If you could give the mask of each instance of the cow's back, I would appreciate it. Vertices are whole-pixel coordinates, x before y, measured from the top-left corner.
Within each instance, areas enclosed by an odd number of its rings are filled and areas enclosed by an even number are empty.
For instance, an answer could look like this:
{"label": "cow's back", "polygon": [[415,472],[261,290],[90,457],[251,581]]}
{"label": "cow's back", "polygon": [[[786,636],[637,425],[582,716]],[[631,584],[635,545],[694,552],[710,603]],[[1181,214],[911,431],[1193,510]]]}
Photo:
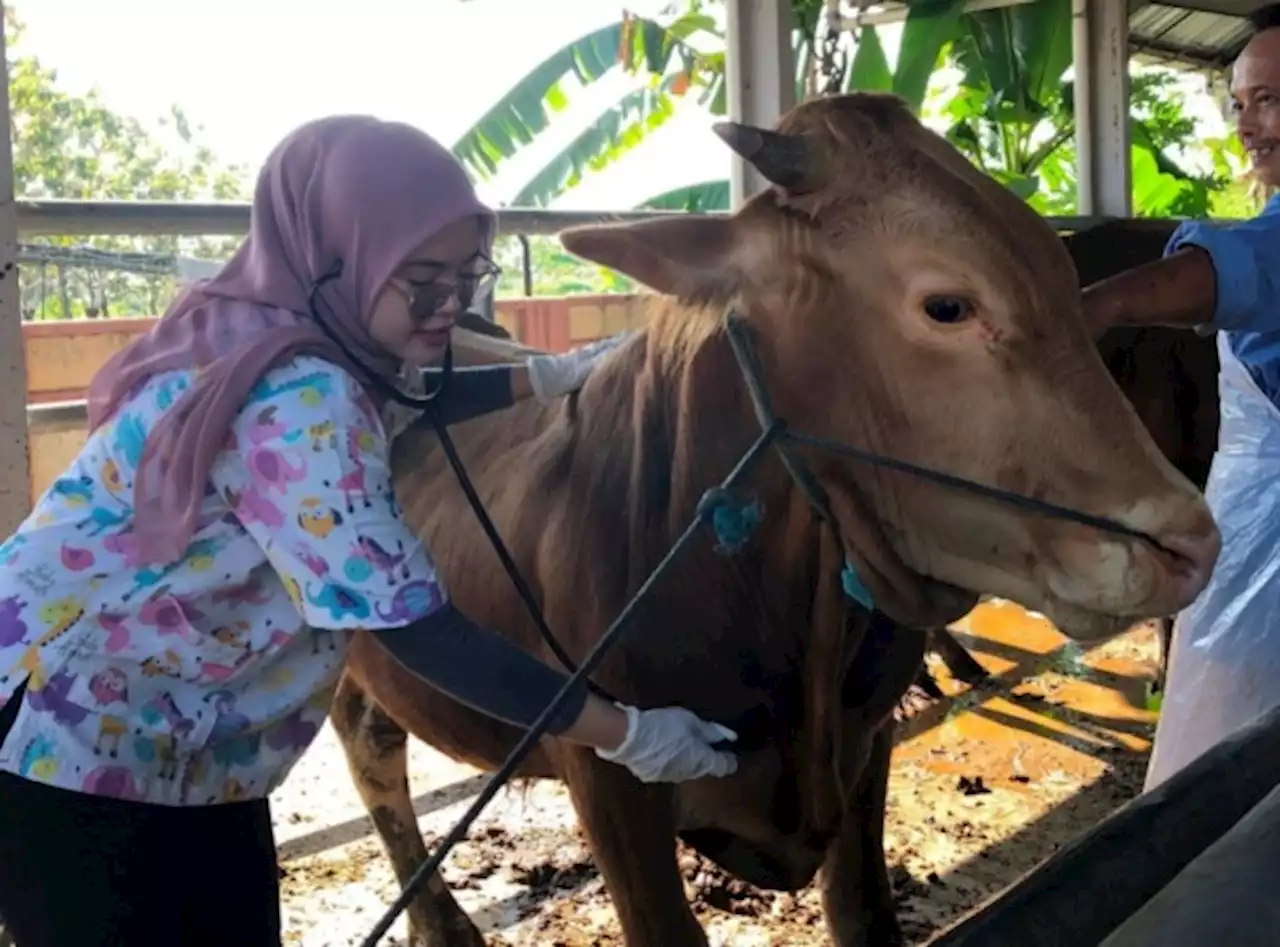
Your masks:
{"label": "cow's back", "polygon": [[[652,402],[637,408],[650,367],[638,364],[598,370],[610,387],[546,406],[530,401],[450,428],[451,437],[485,507],[559,642],[576,663],[582,659],[665,555],[690,517],[699,492],[727,473],[749,441],[725,446],[729,454],[696,464],[698,484],[676,459],[680,443],[706,443],[698,435],[670,430],[673,413]],[[647,705],[680,704],[712,719],[733,720],[760,713],[763,689],[766,703],[795,700],[797,688],[786,683],[799,662],[800,638],[786,617],[794,611],[797,593],[812,601],[812,563],[769,568],[761,557],[805,556],[818,527],[787,533],[786,504],[795,501],[789,491],[764,497],[771,514],[748,550],[732,559],[715,553],[711,532],[701,532],[638,609],[629,631],[612,649],[593,678],[617,698]],[[469,505],[430,427],[418,426],[397,438],[392,460],[397,494],[408,522],[431,552],[452,601],[478,624],[495,629],[553,666],[562,665],[539,633]],[[519,734],[450,703],[415,694],[393,718],[415,713],[424,724],[410,729],[435,735],[459,727],[467,731],[440,748],[478,762],[477,745],[498,755],[488,765],[498,764]],[[367,647],[353,654],[354,675],[367,680],[371,665],[384,672],[386,664]],[[644,339],[613,358],[643,362]],[[397,689],[369,683],[380,699]],[[769,480],[786,481],[780,465]],[[811,520],[801,501],[795,512]]]}

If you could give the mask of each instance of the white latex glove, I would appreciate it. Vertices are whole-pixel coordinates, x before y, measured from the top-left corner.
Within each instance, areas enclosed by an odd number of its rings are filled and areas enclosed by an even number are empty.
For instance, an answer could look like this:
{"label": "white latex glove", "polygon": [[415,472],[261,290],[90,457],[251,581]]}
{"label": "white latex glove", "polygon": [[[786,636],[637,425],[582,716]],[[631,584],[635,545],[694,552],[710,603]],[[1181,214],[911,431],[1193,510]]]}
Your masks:
{"label": "white latex glove", "polygon": [[667,707],[644,710],[631,706],[618,704],[628,717],[627,736],[615,750],[595,749],[600,758],[625,766],[642,782],[677,782],[707,776],[728,776],[737,770],[738,760],[733,753],[712,749],[711,744],[724,740],[737,740],[737,733],[719,724],[706,721],[690,711],[680,707]]}
{"label": "white latex glove", "polygon": [[632,335],[630,330],[560,354],[531,356],[525,363],[529,373],[530,383],[536,398],[542,401],[550,400],[576,391],[583,385],[599,360]]}

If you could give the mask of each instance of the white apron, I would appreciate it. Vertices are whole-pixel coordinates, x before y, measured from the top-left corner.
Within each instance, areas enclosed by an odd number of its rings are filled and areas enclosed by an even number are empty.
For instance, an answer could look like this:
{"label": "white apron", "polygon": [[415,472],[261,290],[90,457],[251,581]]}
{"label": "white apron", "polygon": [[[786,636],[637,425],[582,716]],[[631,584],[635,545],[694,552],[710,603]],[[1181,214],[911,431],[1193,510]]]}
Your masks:
{"label": "white apron", "polygon": [[1219,332],[1221,423],[1219,441],[1205,493],[1223,537],[1222,551],[1209,585],[1177,619],[1167,684],[1144,789],[1158,785],[1222,739],[1280,702],[1280,412],[1229,348],[1224,335]]}

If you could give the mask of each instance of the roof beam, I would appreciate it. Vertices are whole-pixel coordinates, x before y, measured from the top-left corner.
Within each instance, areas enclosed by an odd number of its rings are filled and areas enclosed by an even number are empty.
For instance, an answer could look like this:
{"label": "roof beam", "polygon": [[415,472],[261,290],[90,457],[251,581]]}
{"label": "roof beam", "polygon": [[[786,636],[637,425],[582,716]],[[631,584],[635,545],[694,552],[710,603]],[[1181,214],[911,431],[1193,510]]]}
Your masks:
{"label": "roof beam", "polygon": [[[845,31],[854,31],[863,26],[877,26],[905,21],[911,11],[905,3],[876,11],[861,12],[851,17],[844,17],[841,21],[841,29]],[[1037,1],[1035,0],[970,0],[963,7],[963,13],[973,13],[1022,5]]]}
{"label": "roof beam", "polygon": [[1134,53],[1195,68],[1220,70],[1228,68],[1240,51],[1234,50],[1217,55],[1209,55],[1207,50],[1203,54],[1157,40],[1145,40],[1131,36],[1129,47]]}

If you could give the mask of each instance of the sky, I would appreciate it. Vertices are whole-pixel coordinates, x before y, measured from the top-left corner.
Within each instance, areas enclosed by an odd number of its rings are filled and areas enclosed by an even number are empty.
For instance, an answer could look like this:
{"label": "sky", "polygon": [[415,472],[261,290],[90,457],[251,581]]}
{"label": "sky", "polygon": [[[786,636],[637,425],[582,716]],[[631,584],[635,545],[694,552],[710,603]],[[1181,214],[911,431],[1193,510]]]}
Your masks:
{"label": "sky", "polygon": [[[221,0],[17,0],[7,4],[27,26],[22,48],[58,72],[59,86],[76,93],[96,86],[111,108],[146,121],[165,114],[174,103],[204,129],[203,137],[220,158],[257,168],[275,142],[297,124],[329,113],[364,112],[417,125],[450,146],[470,124],[548,54],[578,36],[618,19],[624,6],[617,0]],[[620,209],[677,186],[727,175],[729,153],[710,130],[712,118],[693,105],[619,164],[586,180],[558,202],[558,207],[590,209]],[[500,204],[587,122],[628,87],[623,76],[575,93],[571,110],[555,119],[549,134],[515,159],[500,179],[479,185],[483,199]],[[625,8],[641,15],[657,13],[668,0],[626,0]],[[1210,103],[1202,99],[1195,112],[1209,123],[1205,134],[1222,133]],[[882,30],[890,61],[896,56],[897,29]]]}
{"label": "sky", "polygon": [[[624,6],[614,0],[224,0],[215,3],[175,0],[17,0],[9,5],[27,26],[22,48],[57,70],[60,86],[79,93],[96,86],[113,109],[145,119],[164,114],[174,102],[205,129],[205,138],[221,158],[257,167],[277,140],[300,122],[331,113],[362,112],[413,123],[449,145],[486,109],[551,52],[588,31],[618,20]],[[638,161],[625,161],[585,183],[561,207],[624,207],[678,185],[727,175],[728,152],[710,130],[711,117],[692,108],[648,142]],[[507,197],[586,120],[628,88],[622,76],[578,93],[573,110],[556,120],[560,132],[534,144],[498,186],[481,186],[487,200]],[[655,14],[664,4],[659,0],[627,0],[625,8],[640,14]]]}

